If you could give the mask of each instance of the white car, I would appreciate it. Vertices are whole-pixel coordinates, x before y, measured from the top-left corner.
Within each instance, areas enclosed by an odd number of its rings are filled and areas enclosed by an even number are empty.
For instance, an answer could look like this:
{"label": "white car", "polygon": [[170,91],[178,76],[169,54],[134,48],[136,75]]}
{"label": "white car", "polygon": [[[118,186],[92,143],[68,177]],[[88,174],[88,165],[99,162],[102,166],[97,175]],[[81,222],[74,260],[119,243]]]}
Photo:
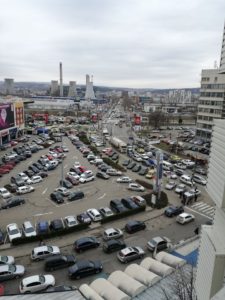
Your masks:
{"label": "white car", "polygon": [[68,196],[70,192],[67,188],[63,187],[59,187],[55,189],[56,192],[60,192],[63,196]]}
{"label": "white car", "polygon": [[94,222],[101,221],[102,217],[102,216],[98,210],[94,208],[90,208],[92,209],[88,209],[87,212],[87,213],[89,216]]}
{"label": "white car", "polygon": [[0,256],[0,266],[3,265],[7,265],[14,264],[15,260],[13,256],[9,256],[3,255],[4,256]]}
{"label": "white car", "polygon": [[20,292],[21,294],[38,292],[39,291],[44,290],[49,287],[53,287],[55,284],[55,280],[54,276],[50,275],[33,275],[35,276],[30,276],[23,279],[20,284],[19,287]]}
{"label": "white car", "polygon": [[132,261],[139,258],[143,258],[144,254],[145,256],[145,251],[140,247],[127,247],[121,250],[117,253],[117,257],[122,263],[126,263],[130,261]]}
{"label": "white car", "polygon": [[27,185],[19,187],[18,187],[16,191],[17,194],[24,194],[32,192],[35,190],[34,187],[30,186],[25,186]]}
{"label": "white car", "polygon": [[108,217],[112,215],[113,215],[113,214],[112,210],[108,207],[101,207],[99,210],[103,217]]}
{"label": "white car", "polygon": [[79,181],[81,183],[90,182],[88,181],[93,181],[95,178],[95,176],[94,176],[92,171],[87,170],[86,172],[85,170],[85,172],[81,174]]}
{"label": "white car", "polygon": [[70,176],[71,176],[76,179],[79,180],[80,176],[75,172],[68,172],[67,175]]}
{"label": "white car", "polygon": [[177,179],[179,177],[174,173],[173,172],[170,174],[170,178],[173,179]]}
{"label": "white car", "polygon": [[165,186],[165,187],[167,190],[171,190],[175,188],[176,187],[176,183],[173,181],[169,181]]}
{"label": "white car", "polygon": [[130,183],[128,187],[129,190],[137,191],[144,192],[145,190],[146,189],[142,186],[136,183]]}
{"label": "white car", "polygon": [[66,226],[67,228],[68,226],[68,228],[76,226],[78,223],[78,222],[75,216],[67,216],[64,218],[64,222]]}
{"label": "white car", "polygon": [[4,199],[6,199],[12,197],[12,195],[7,189],[3,187],[4,188],[0,188],[0,196]]}
{"label": "white car", "polygon": [[29,181],[29,177],[24,173],[22,172],[17,175],[20,176],[24,181],[25,183],[28,179]]}
{"label": "white car", "polygon": [[174,167],[178,168],[179,169],[185,170],[187,167],[187,166],[181,163],[176,163],[175,165],[174,163]]}
{"label": "white car", "polygon": [[114,169],[107,169],[106,174],[107,174],[111,176],[118,176],[122,175],[122,172]]}
{"label": "white car", "polygon": [[188,175],[184,175],[186,174],[183,175],[180,177],[180,181],[190,186],[193,186],[192,178]]}
{"label": "white car", "polygon": [[175,188],[175,192],[179,194],[185,190],[186,186],[184,184],[180,184],[176,186],[178,187]]}
{"label": "white car", "polygon": [[103,233],[103,238],[104,240],[108,240],[120,238],[123,236],[123,231],[117,228],[110,228],[106,229]]}
{"label": "white car", "polygon": [[37,233],[34,227],[30,221],[26,221],[22,224],[22,228],[23,232],[26,237],[35,236],[37,235]]}
{"label": "white car", "polygon": [[190,222],[194,220],[195,219],[194,215],[187,213],[181,213],[181,214],[177,216],[176,221],[177,222],[181,224],[189,223]]}
{"label": "white car", "polygon": [[34,175],[31,179],[31,181],[33,184],[38,183],[43,181],[43,178],[42,177],[38,175]]}
{"label": "white car", "polygon": [[132,182],[132,179],[126,176],[125,176],[118,178],[116,181],[119,183],[128,183]]}
{"label": "white car", "polygon": [[32,251],[31,255],[31,259],[34,261],[39,261],[39,260],[47,258],[47,257],[60,254],[60,249],[56,246],[38,246],[40,247],[35,247]]}
{"label": "white car", "polygon": [[66,146],[62,146],[63,152],[69,152],[69,150]]}
{"label": "white car", "polygon": [[21,231],[19,229],[18,225],[15,223],[10,223],[12,224],[8,224],[6,227],[6,229],[9,239],[9,240],[11,243],[13,239],[20,238],[22,237]]}
{"label": "white car", "polygon": [[194,167],[195,166],[195,162],[189,159],[185,159],[181,161],[182,163],[183,164],[190,168],[190,167]]}
{"label": "white car", "polygon": [[208,184],[207,183],[207,180],[204,178],[196,174],[194,174],[192,178],[194,182],[204,185]]}

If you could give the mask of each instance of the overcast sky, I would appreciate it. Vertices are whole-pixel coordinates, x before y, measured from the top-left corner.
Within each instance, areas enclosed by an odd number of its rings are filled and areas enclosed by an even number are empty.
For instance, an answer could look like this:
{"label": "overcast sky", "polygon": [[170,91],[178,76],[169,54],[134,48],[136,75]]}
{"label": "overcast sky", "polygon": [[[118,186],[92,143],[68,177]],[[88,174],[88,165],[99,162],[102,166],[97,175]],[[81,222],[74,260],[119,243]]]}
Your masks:
{"label": "overcast sky", "polygon": [[199,87],[201,70],[205,68],[213,68],[216,60],[219,64],[225,13],[225,0],[220,0],[0,0],[0,81],[6,78],[12,78],[16,81],[41,81],[48,82],[59,79],[59,62],[63,61],[64,84],[71,80],[76,80],[78,84],[85,84],[85,74],[94,74],[94,85],[99,85],[138,88],[174,88]]}

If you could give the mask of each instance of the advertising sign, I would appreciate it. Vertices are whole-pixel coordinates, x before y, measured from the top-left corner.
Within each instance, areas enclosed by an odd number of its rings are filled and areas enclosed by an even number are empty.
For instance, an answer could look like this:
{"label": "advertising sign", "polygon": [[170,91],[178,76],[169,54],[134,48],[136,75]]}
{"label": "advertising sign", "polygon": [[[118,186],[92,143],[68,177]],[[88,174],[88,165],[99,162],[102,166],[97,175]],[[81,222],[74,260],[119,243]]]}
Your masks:
{"label": "advertising sign", "polygon": [[23,102],[16,102],[15,105],[15,122],[17,126],[25,125],[24,124],[24,109]]}
{"label": "advertising sign", "polygon": [[0,130],[1,130],[16,126],[15,125],[14,118],[14,108],[12,103],[2,103],[4,104],[0,104]]}
{"label": "advertising sign", "polygon": [[135,117],[134,121],[135,125],[140,125],[141,123],[141,117],[137,115],[135,115]]}

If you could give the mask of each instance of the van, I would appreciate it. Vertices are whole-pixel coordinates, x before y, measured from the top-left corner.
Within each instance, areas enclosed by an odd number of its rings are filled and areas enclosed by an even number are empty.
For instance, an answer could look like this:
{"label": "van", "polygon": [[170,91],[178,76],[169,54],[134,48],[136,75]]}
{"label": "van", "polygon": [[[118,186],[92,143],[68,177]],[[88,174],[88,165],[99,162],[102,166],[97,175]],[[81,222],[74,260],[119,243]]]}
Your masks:
{"label": "van", "polygon": [[55,255],[55,256],[47,258],[45,262],[45,271],[47,272],[52,271],[58,269],[65,268],[74,265],[76,262],[75,256],[73,255]]}
{"label": "van", "polygon": [[168,171],[173,171],[173,165],[170,163],[166,161],[163,161],[162,166],[163,164],[163,170]]}
{"label": "van", "polygon": [[180,177],[180,181],[184,183],[185,184],[190,185],[188,186],[193,186],[193,183],[191,177],[187,175],[183,175]]}
{"label": "van", "polygon": [[146,202],[144,198],[140,196],[133,196],[131,197],[134,202],[139,206],[146,206]]}

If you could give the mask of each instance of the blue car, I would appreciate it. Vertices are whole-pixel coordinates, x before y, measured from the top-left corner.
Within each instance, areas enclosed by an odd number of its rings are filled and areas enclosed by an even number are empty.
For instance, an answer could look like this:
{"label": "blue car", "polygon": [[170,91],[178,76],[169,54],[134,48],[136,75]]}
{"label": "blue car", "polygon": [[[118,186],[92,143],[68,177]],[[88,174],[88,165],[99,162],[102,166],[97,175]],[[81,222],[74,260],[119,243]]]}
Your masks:
{"label": "blue car", "polygon": [[183,206],[171,206],[167,208],[166,208],[164,212],[164,213],[167,217],[171,217],[176,216],[184,212]]}

